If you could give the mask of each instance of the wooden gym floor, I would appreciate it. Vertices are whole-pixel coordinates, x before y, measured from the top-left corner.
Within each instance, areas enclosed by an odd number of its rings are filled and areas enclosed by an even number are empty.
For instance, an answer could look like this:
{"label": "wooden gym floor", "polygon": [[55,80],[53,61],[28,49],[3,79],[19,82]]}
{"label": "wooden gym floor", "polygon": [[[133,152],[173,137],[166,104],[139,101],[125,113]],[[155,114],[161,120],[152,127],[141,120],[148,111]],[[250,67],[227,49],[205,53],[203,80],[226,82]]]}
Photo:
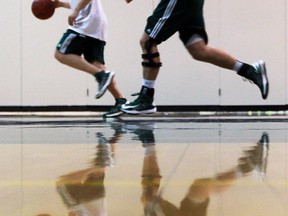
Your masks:
{"label": "wooden gym floor", "polygon": [[104,120],[99,117],[83,117],[10,116],[0,117],[0,216],[47,216],[99,215],[119,216],[156,215],[235,216],[272,216],[288,216],[288,189],[287,184],[288,172],[287,121],[286,117],[226,117],[124,117],[120,119]]}

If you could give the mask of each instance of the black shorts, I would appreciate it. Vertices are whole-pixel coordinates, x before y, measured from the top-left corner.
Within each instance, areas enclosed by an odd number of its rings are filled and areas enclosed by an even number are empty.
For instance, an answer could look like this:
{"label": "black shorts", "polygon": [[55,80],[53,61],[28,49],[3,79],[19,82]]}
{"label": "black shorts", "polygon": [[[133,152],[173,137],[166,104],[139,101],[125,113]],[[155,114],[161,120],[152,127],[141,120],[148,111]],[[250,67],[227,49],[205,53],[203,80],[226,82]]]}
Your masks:
{"label": "black shorts", "polygon": [[147,20],[147,24],[145,28],[145,32],[153,39],[159,44],[164,41],[171,37],[174,33],[179,32],[179,36],[182,42],[186,44],[191,37],[195,34],[199,35],[204,39],[205,43],[208,43],[208,38],[207,34],[205,30],[205,24],[204,20],[203,13],[204,0],[161,0],[153,12],[153,13]]}
{"label": "black shorts", "polygon": [[57,45],[56,49],[60,52],[64,54],[72,54],[79,55],[79,56],[83,55],[85,59],[89,62],[92,62],[97,61],[103,64],[105,64],[104,57],[104,49],[106,42],[104,41],[80,34],[72,30],[68,29],[63,35],[61,39]]}

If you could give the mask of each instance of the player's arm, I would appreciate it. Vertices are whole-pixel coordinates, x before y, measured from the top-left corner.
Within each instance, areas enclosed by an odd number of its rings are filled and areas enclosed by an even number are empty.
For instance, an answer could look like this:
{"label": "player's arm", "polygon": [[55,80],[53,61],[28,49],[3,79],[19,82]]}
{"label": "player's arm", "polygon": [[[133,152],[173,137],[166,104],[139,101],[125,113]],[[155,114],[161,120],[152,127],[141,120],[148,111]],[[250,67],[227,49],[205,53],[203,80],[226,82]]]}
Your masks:
{"label": "player's arm", "polygon": [[54,0],[55,6],[55,8],[60,8],[61,7],[65,8],[70,9],[70,3],[65,1],[55,0]]}
{"label": "player's arm", "polygon": [[91,3],[91,0],[80,0],[76,7],[75,8],[72,12],[70,16],[68,17],[68,21],[69,25],[73,25],[73,24],[79,13],[90,1]]}

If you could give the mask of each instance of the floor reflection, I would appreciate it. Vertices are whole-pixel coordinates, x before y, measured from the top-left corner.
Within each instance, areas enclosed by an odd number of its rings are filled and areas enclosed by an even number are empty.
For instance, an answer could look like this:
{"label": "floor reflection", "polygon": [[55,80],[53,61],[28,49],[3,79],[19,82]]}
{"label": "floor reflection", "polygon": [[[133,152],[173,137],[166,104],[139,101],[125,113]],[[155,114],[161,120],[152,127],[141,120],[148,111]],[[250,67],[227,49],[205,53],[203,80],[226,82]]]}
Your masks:
{"label": "floor reflection", "polygon": [[120,138],[122,133],[119,133],[116,128],[114,135],[108,140],[104,137],[102,133],[98,132],[97,131],[96,135],[98,139],[98,143],[96,146],[96,151],[95,158],[90,162],[90,166],[88,168],[63,175],[60,177],[56,184],[58,193],[61,197],[64,203],[67,208],[69,216],[80,216],[85,215],[90,216],[101,216],[108,215],[107,210],[107,205],[105,187],[104,180],[105,182],[105,172],[106,168],[114,166],[115,162],[115,152],[116,144]]}
{"label": "floor reflection", "polygon": [[[0,150],[1,188],[0,201],[5,204],[0,208],[0,215],[19,216],[95,216],[117,215],[174,216],[241,216],[256,215],[267,216],[273,214],[279,216],[287,216],[287,183],[288,173],[286,137],[287,131],[285,123],[274,123],[228,122],[212,123],[175,120],[176,121],[150,120],[141,121],[137,120],[123,120],[108,122],[98,121],[86,123],[82,120],[80,125],[58,124],[55,128],[52,121],[47,124],[35,123],[0,127],[0,133],[22,133],[22,143],[6,144],[1,141]],[[50,137],[51,134],[55,134],[44,143],[29,142],[35,139],[39,141],[42,137]],[[72,137],[78,138],[74,142]]]}
{"label": "floor reflection", "polygon": [[[145,152],[146,152],[143,163],[142,178],[142,184],[143,192],[141,198],[144,208],[145,215],[149,216],[156,215],[191,216],[206,216],[209,203],[209,197],[216,193],[222,193],[231,187],[236,180],[245,176],[249,175],[255,170],[261,178],[265,178],[266,166],[267,168],[268,155],[269,139],[268,134],[264,132],[259,142],[243,152],[243,156],[238,159],[238,164],[229,169],[207,178],[200,178],[195,180],[188,189],[185,197],[183,198],[179,207],[162,197],[163,189],[160,189],[161,179],[160,169],[157,162],[157,155],[154,146],[154,142],[145,145]],[[145,143],[147,144],[144,138]]]}

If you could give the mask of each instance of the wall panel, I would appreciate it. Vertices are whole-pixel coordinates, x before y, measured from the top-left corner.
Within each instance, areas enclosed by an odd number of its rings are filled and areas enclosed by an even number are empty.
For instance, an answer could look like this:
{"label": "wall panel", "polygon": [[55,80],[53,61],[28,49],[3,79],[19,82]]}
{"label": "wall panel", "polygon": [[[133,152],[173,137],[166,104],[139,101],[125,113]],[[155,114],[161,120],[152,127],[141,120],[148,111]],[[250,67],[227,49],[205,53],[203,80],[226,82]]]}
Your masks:
{"label": "wall panel", "polygon": [[13,0],[9,0],[5,5],[5,7],[1,7],[0,12],[1,25],[0,32],[1,47],[0,58],[1,75],[0,84],[0,106],[7,106],[17,104],[21,104],[21,96],[22,98],[21,89],[22,85],[21,80],[21,64],[22,60],[21,33],[22,26],[21,25],[21,1]]}
{"label": "wall panel", "polygon": [[286,86],[285,81],[285,38],[287,37],[285,34],[285,0],[277,0],[272,2],[257,0],[246,1],[228,0],[221,0],[220,38],[222,47],[242,61],[250,63],[263,59],[267,63],[268,75],[270,83],[270,92],[267,100],[262,100],[260,92],[256,85],[252,85],[248,82],[242,82],[241,77],[233,75],[235,73],[225,70],[221,70],[221,87],[222,91],[221,104],[225,105],[258,104],[256,105],[275,104],[285,104],[285,92]]}
{"label": "wall panel", "polygon": [[[268,100],[263,101],[256,86],[241,81],[241,77],[237,76],[234,72],[193,60],[182,45],[177,33],[169,40],[159,46],[163,65],[156,84],[156,104],[162,105],[287,105],[287,54],[287,47],[286,38],[288,33],[286,28],[288,7],[285,0],[277,0],[264,3],[260,0],[243,1],[231,0],[205,1],[205,13],[207,30],[209,37],[209,45],[223,49],[242,60],[251,63],[263,58],[267,63],[271,90]],[[38,20],[31,15],[31,0],[27,1],[9,0],[5,8],[1,9],[2,26],[0,62],[2,74],[0,81],[0,106],[13,106],[82,105],[110,105],[115,102],[108,92],[99,101],[94,98],[97,89],[97,85],[93,77],[75,70],[59,63],[53,57],[55,46],[67,27],[67,17],[70,12],[64,9],[58,9],[51,19],[44,21]],[[129,100],[133,100],[130,94],[139,91],[142,82],[141,53],[139,42],[146,20],[159,1],[134,0],[130,5],[123,1],[103,1],[103,5],[108,17],[109,25],[109,35],[105,55],[108,68],[116,72],[116,80],[121,90]],[[221,96],[218,95],[221,88]]]}

